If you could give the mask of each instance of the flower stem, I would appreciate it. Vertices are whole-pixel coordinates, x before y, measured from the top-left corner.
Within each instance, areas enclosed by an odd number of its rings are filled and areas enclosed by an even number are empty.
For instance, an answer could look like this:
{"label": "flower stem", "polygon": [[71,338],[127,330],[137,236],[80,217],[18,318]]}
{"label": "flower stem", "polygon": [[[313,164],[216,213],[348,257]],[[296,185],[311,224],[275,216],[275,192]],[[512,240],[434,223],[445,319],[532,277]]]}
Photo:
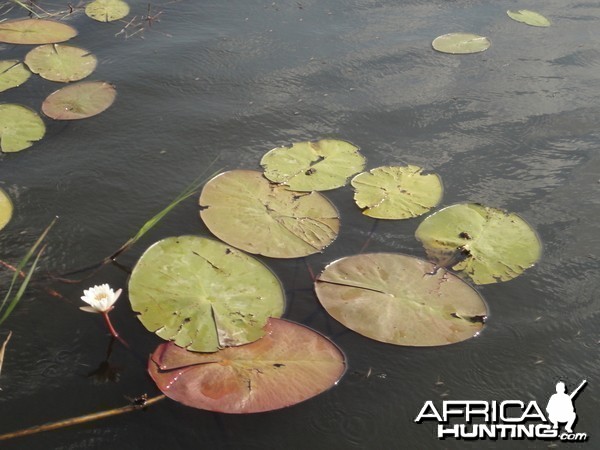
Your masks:
{"label": "flower stem", "polygon": [[130,347],[128,343],[120,336],[112,324],[112,323],[109,317],[108,312],[102,312],[102,315],[104,319],[106,325],[110,333],[113,337],[121,342],[124,346],[128,348]]}

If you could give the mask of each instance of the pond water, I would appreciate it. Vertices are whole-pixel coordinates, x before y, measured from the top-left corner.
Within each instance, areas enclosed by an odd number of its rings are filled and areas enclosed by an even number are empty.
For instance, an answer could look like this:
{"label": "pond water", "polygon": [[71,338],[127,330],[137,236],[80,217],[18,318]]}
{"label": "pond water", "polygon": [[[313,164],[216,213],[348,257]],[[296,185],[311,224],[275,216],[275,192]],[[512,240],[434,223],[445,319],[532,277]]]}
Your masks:
{"label": "pond water", "polygon": [[[100,65],[90,78],[115,83],[119,98],[108,111],[91,119],[69,123],[47,121],[48,135],[27,151],[0,155],[0,183],[17,205],[12,222],[0,234],[0,259],[16,263],[55,215],[60,217],[49,238],[41,269],[60,272],[90,264],[114,251],[218,157],[217,168],[258,169],[259,158],[269,149],[292,142],[327,137],[343,138],[360,146],[371,168],[386,164],[415,163],[440,174],[446,186],[442,206],[465,201],[480,202],[519,213],[536,228],[545,246],[541,262],[513,281],[478,288],[491,309],[487,326],[479,337],[453,346],[421,349],[381,344],[351,332],[327,315],[316,299],[303,262],[263,259],[287,287],[287,318],[305,324],[329,336],[348,356],[348,371],[336,387],[313,399],[283,410],[253,415],[225,415],[191,409],[167,399],[140,412],[2,443],[5,449],[89,449],[96,448],[335,449],[549,447],[557,444],[549,441],[438,441],[433,423],[415,424],[414,419],[426,400],[536,400],[544,407],[558,380],[565,380],[570,391],[586,378],[589,384],[576,399],[577,431],[588,432],[592,448],[599,400],[600,218],[600,4],[573,0],[534,0],[521,5],[511,1],[386,1],[382,0],[186,1],[152,4],[151,15],[162,12],[153,25],[134,37],[114,36],[125,24],[96,24],[79,11],[67,20],[80,31],[72,42],[97,55]],[[41,283],[34,284],[0,332],[13,331],[0,380],[0,433],[125,405],[128,397],[159,393],[145,372],[145,359],[161,340],[142,328],[124,297],[111,315],[116,326],[137,351],[134,355],[116,343],[109,361],[119,370],[117,383],[89,376],[104,360],[109,342],[100,317],[79,311],[81,290],[100,282],[126,288],[127,274],[115,267],[108,267],[81,285],[50,284],[71,301],[49,297]],[[354,206],[348,187],[326,193],[341,211],[342,232],[331,248],[307,259],[316,272],[337,258],[359,252],[374,224]],[[196,197],[181,204],[119,261],[130,268],[148,245],[164,237],[187,234],[211,235],[199,218]],[[425,256],[413,233],[422,219],[379,223],[368,247],[370,251],[396,251]],[[458,30],[487,35],[493,44],[485,53],[462,56],[439,54],[430,49],[433,37]],[[24,104],[36,109],[57,84],[34,77],[21,87],[0,94],[0,101]],[[553,21],[551,28],[533,28],[510,20],[504,12],[523,6],[540,12]],[[2,59],[23,58],[29,47],[0,45]],[[133,17],[148,14],[147,2],[130,0]],[[0,271],[2,296],[12,274]],[[39,2],[49,9],[67,2]],[[3,17],[22,16],[14,10]]]}

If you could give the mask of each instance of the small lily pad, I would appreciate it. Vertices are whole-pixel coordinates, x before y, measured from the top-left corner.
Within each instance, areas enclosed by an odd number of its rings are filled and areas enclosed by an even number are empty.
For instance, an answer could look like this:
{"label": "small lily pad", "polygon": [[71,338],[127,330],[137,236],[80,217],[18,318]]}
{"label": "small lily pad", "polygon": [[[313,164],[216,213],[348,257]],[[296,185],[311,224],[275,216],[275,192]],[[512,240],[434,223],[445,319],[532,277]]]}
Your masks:
{"label": "small lily pad", "polygon": [[88,4],[85,9],[85,12],[87,16],[97,21],[104,22],[110,22],[124,18],[129,14],[130,8],[128,4],[121,0],[95,0]]}
{"label": "small lily pad", "polygon": [[45,133],[45,125],[43,121],[36,112],[26,107],[15,104],[0,104],[0,147],[3,152],[17,152],[32,146],[34,142],[42,139]]}
{"label": "small lily pad", "polygon": [[413,165],[406,166],[391,166],[381,167],[359,174],[352,179],[351,183],[355,190],[354,198],[357,205],[363,209],[363,214],[371,217],[383,219],[404,219],[416,217],[428,211],[439,203],[442,197],[443,189],[440,177],[436,174],[423,174],[423,169]]}
{"label": "small lily pad", "polygon": [[0,188],[0,231],[7,225],[10,220],[12,216],[13,210],[13,205],[8,195],[5,191]]}
{"label": "small lily pad", "polygon": [[359,148],[348,142],[340,140],[324,139],[324,140],[295,143],[291,146],[275,148],[264,155],[260,163],[265,171],[265,175],[270,181],[288,186],[291,190],[302,191],[323,191],[337,188],[345,185],[349,177],[363,170],[365,163],[365,158],[359,153]]}
{"label": "small lily pad", "polygon": [[111,84],[101,81],[87,81],[71,85],[58,90],[48,96],[42,104],[42,111],[49,117],[58,120],[77,120],[91,117],[104,111],[111,106],[116,97],[116,90]]}
{"label": "small lily pad", "polygon": [[458,277],[431,263],[408,255],[385,253],[372,253],[346,257],[329,264],[315,281],[315,289],[320,302],[331,316],[349,328],[363,335],[381,342],[410,346],[436,346],[456,343],[477,335],[482,329],[487,313],[486,305],[476,290]]}
{"label": "small lily pad", "polygon": [[535,231],[526,221],[516,214],[478,204],[456,204],[443,209],[425,218],[416,231],[416,238],[422,242],[429,257],[441,266],[450,268],[471,279],[477,284],[488,284],[513,279],[535,264],[541,256],[541,244]]}
{"label": "small lily pad", "polygon": [[26,55],[25,62],[31,71],[50,81],[63,82],[78,81],[88,76],[95,70],[97,63],[96,57],[84,49],[71,46],[56,44],[46,44],[33,49]]}
{"label": "small lily pad", "polygon": [[0,23],[0,42],[15,44],[29,44],[34,45],[63,42],[68,40],[77,35],[77,30],[71,26],[61,22],[44,19],[21,19],[17,20],[9,20]]}
{"label": "small lily pad", "polygon": [[27,81],[31,74],[24,65],[24,64],[16,60],[4,60],[0,62],[0,92],[2,92],[12,88],[17,87]]}
{"label": "small lily pad", "polygon": [[316,192],[296,192],[268,182],[259,171],[234,170],[217,175],[205,185],[200,196],[201,217],[212,233],[229,244],[249,252],[277,258],[291,258],[305,256],[320,252],[335,239],[339,231],[339,217],[336,208],[323,196]]}
{"label": "small lily pad", "polygon": [[432,45],[435,50],[440,52],[454,54],[468,54],[482,52],[488,49],[491,44],[487,37],[469,33],[450,33],[437,37],[432,43]]}
{"label": "small lily pad", "polygon": [[315,396],[335,385],[346,370],[345,357],[338,347],[322,335],[304,326],[280,319],[269,319],[262,339],[244,346],[224,349],[216,353],[192,353],[171,344],[162,344],[155,351],[148,362],[148,371],[160,390],[171,399],[192,407],[217,412],[237,414],[269,411],[293,405]]}
{"label": "small lily pad", "polygon": [[524,23],[531,26],[542,27],[549,27],[551,24],[547,18],[540,14],[536,12],[528,10],[524,10],[512,11],[508,10],[507,15],[512,19],[518,22]]}
{"label": "small lily pad", "polygon": [[196,236],[181,236],[163,239],[150,247],[142,256],[133,270],[129,283],[129,296],[133,311],[140,313],[138,318],[146,328],[166,340],[173,340],[177,345],[193,351],[211,352],[226,346],[242,345],[256,340],[263,336],[263,328],[268,318],[281,316],[284,306],[284,295],[279,281],[265,265],[251,256],[217,241]]}

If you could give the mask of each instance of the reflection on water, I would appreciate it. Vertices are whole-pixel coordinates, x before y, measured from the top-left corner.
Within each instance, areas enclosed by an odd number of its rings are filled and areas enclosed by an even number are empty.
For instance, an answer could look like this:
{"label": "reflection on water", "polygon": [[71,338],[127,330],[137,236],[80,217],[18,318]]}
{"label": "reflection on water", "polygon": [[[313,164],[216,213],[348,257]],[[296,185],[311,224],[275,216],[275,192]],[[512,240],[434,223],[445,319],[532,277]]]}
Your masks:
{"label": "reflection on water", "polygon": [[[16,201],[15,218],[0,235],[0,258],[16,262],[55,214],[60,216],[41,266],[59,270],[87,265],[112,252],[195,178],[219,154],[222,167],[256,169],[264,151],[293,141],[335,136],[359,144],[370,168],[385,164],[412,163],[440,173],[446,189],[442,206],[464,201],[479,201],[520,213],[539,231],[545,248],[540,264],[513,281],[479,288],[492,310],[485,331],[477,338],[451,347],[418,349],[379,344],[348,331],[325,313],[316,300],[303,262],[266,260],[288,288],[287,318],[300,321],[330,336],[348,355],[349,371],[336,388],[310,401],[281,411],[249,416],[226,416],[188,409],[167,400],[142,412],[8,443],[2,448],[60,449],[122,447],[124,441],[132,448],[357,448],[441,448],[430,426],[412,423],[425,400],[460,399],[545,399],[559,377],[570,386],[587,377],[591,384],[576,401],[580,429],[591,431],[599,398],[592,381],[598,377],[598,299],[600,184],[598,84],[598,5],[573,0],[536,2],[527,6],[553,19],[549,29],[527,27],[507,19],[504,7],[492,1],[427,1],[317,0],[237,2],[192,1],[163,4],[161,21],[139,39],[113,38],[122,26],[92,23],[80,14],[70,21],[81,33],[73,42],[97,54],[99,66],[92,78],[114,82],[119,92],[117,101],[105,114],[77,123],[50,123],[46,139],[20,154],[0,156],[0,182]],[[67,302],[57,301],[35,285],[5,326],[14,331],[0,381],[0,432],[127,404],[126,398],[156,392],[141,360],[116,347],[110,363],[122,369],[118,383],[95,383],[87,377],[106,356],[103,324]],[[326,193],[340,209],[343,222],[340,238],[324,253],[307,259],[317,271],[333,260],[359,251],[374,223],[355,209],[348,189]],[[120,261],[131,266],[148,244],[169,235],[208,233],[200,221],[195,199],[181,205]],[[425,256],[413,234],[421,219],[399,222],[379,222],[368,251],[396,251]],[[436,35],[464,29],[491,37],[492,47],[484,53],[459,57],[434,53],[429,46]],[[112,314],[115,324],[142,354],[149,354],[159,342],[140,325],[125,301]],[[58,85],[33,77],[23,87],[2,93],[0,101],[21,103],[38,109],[42,99]],[[126,287],[126,274],[111,266],[88,282]],[[2,59],[23,58],[22,47],[1,45]],[[74,303],[85,286],[56,286]],[[134,14],[145,14],[147,2],[131,1]],[[463,443],[444,441],[442,447],[461,448]],[[3,287],[9,277],[0,271]],[[488,440],[476,446],[494,447]],[[541,449],[548,443],[529,443]]]}

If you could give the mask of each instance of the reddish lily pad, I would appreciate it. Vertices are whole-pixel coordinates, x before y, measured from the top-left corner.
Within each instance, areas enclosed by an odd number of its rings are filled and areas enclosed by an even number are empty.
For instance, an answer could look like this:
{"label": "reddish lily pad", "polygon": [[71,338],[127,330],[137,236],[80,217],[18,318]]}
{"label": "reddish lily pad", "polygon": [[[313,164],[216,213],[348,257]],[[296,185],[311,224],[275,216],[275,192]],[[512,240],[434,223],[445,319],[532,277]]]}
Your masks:
{"label": "reddish lily pad", "polygon": [[159,345],[149,360],[148,371],[160,390],[173,400],[195,408],[224,413],[253,413],[274,410],[293,405],[315,396],[335,385],[346,370],[345,356],[338,347],[322,335],[304,326],[280,319],[269,319],[262,339],[244,346],[227,348],[215,353],[193,353],[169,343]]}
{"label": "reddish lily pad", "polygon": [[382,342],[411,346],[438,346],[459,342],[477,335],[481,330],[487,314],[486,305],[476,290],[458,277],[430,262],[406,255],[387,253],[373,253],[346,257],[332,263],[316,278],[315,287],[318,298],[330,315],[349,328],[363,335]]}
{"label": "reddish lily pad", "polygon": [[64,23],[51,20],[41,19],[20,19],[5,21],[0,23],[0,42],[15,44],[31,44],[35,45],[42,44],[55,43],[67,41],[77,35],[77,30],[71,26]]}
{"label": "reddish lily pad", "polygon": [[116,97],[116,90],[111,84],[101,81],[87,81],[71,85],[58,90],[48,96],[42,105],[42,111],[49,117],[56,120],[77,120],[91,117],[101,113],[111,106]]}
{"label": "reddish lily pad", "polygon": [[233,170],[216,176],[206,184],[200,197],[201,217],[212,233],[229,244],[246,251],[279,258],[292,258],[310,255],[321,251],[335,239],[339,230],[339,219],[337,210],[325,197],[316,192],[300,192],[290,191],[286,187],[269,183],[260,172],[244,170]]}

